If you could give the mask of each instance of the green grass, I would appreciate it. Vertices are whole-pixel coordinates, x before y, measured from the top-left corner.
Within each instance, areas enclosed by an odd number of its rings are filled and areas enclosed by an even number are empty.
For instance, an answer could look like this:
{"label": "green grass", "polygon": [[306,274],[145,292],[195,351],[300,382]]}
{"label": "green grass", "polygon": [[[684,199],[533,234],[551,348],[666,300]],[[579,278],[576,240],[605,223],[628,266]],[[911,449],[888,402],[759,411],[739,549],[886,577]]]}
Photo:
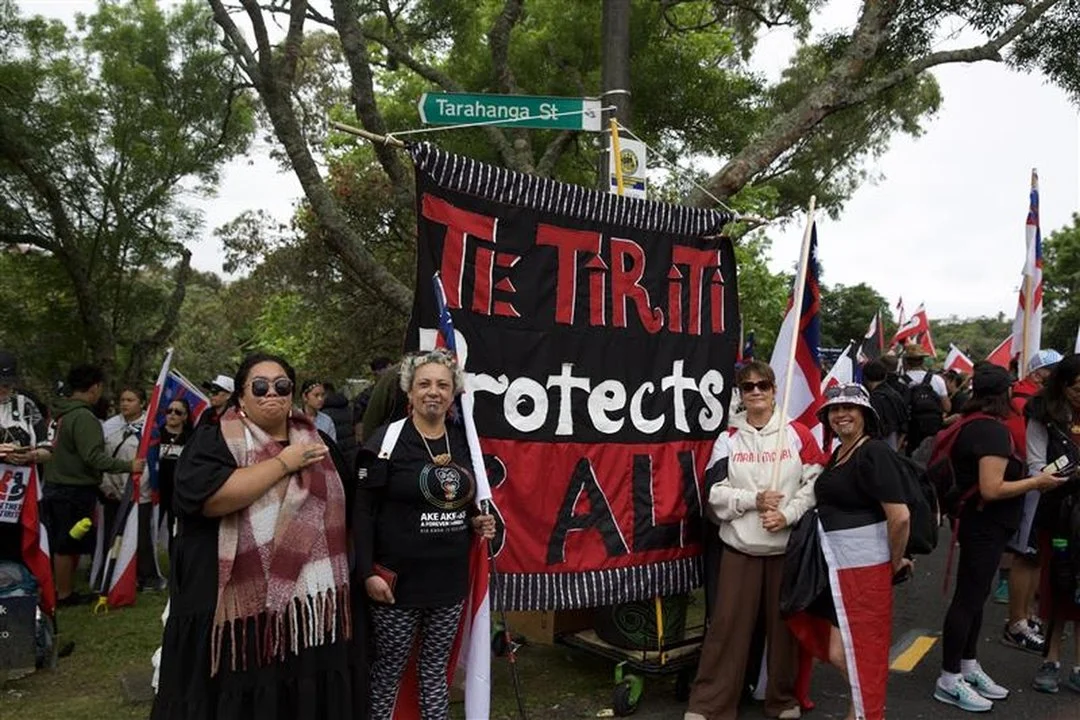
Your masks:
{"label": "green grass", "polygon": [[0,718],[24,718],[36,720],[144,720],[149,716],[150,704],[133,705],[127,702],[121,684],[121,677],[130,673],[150,673],[150,657],[161,641],[162,627],[160,619],[166,600],[166,593],[141,593],[135,606],[92,616],[90,606],[60,609],[58,615],[58,647],[74,640],[76,649],[69,657],[60,659],[55,670],[37,672],[25,678],[7,683],[0,694]]}
{"label": "green grass", "polygon": [[[93,616],[88,606],[59,610],[60,646],[72,640],[76,645],[73,655],[60,660],[55,670],[38,672],[25,678],[7,683],[0,692],[0,718],[25,718],[29,720],[146,720],[150,711],[149,703],[133,704],[127,700],[121,684],[122,676],[150,672],[150,657],[160,642],[162,629],[160,617],[166,601],[165,593],[141,593],[135,606]],[[560,646],[527,645],[518,651],[517,669],[529,718],[594,718],[600,710],[611,707],[614,662],[586,652]],[[492,718],[509,720],[518,717],[510,664],[505,658],[492,658]],[[671,697],[675,680],[668,677],[648,679],[646,694]],[[689,626],[701,624],[701,599],[690,605]],[[451,715],[461,719],[464,714],[461,704],[456,702]]]}

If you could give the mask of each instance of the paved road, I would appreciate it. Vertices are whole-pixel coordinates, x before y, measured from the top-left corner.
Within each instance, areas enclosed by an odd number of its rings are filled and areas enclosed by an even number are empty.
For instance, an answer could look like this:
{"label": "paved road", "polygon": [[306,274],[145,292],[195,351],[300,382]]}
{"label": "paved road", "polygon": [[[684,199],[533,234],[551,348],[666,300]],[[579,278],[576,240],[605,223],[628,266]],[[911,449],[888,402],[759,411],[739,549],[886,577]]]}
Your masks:
{"label": "paved road", "polygon": [[[996,703],[990,718],[1023,718],[1027,720],[1080,720],[1080,695],[1063,688],[1057,696],[1038,693],[1031,689],[1032,678],[1041,661],[1040,657],[1003,646],[999,640],[1005,620],[1005,605],[987,604],[979,660],[995,680],[1012,690],[1012,695],[1007,701]],[[912,630],[927,629],[932,633],[939,633],[947,602],[942,595],[941,580],[944,570],[946,551],[944,543],[935,554],[919,560],[916,578],[897,589],[893,634],[894,642]],[[941,653],[938,641],[910,673],[891,673],[888,691],[888,718],[902,720],[929,718],[936,720],[953,720],[973,716],[935,701],[931,696],[934,683],[940,670]],[[840,676],[827,666],[815,669],[812,688],[817,709],[803,716],[813,720],[842,719],[847,712],[849,693]],[[662,692],[648,692],[634,717],[644,720],[679,719],[684,708],[673,700],[666,688],[652,688]],[[763,718],[760,705],[742,708],[739,718]]]}

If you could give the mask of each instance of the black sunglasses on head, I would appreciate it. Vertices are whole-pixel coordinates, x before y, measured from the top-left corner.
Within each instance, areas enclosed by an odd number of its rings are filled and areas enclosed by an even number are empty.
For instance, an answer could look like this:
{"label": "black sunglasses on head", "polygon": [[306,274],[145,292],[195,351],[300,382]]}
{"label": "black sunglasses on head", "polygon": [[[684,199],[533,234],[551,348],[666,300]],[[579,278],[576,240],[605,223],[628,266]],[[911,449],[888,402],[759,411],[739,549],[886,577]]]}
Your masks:
{"label": "black sunglasses on head", "polygon": [[263,397],[267,396],[272,388],[276,396],[291,396],[293,389],[293,382],[286,377],[279,377],[271,381],[267,378],[257,377],[251,381],[250,386],[252,395],[256,397]]}
{"label": "black sunglasses on head", "polygon": [[835,385],[827,388],[824,392],[825,399],[846,398],[862,398],[866,397],[866,393],[862,387],[858,385]]}
{"label": "black sunglasses on head", "polygon": [[767,392],[773,388],[773,383],[768,380],[761,380],[757,381],[746,381],[738,384],[742,394],[748,394],[756,389],[762,392]]}

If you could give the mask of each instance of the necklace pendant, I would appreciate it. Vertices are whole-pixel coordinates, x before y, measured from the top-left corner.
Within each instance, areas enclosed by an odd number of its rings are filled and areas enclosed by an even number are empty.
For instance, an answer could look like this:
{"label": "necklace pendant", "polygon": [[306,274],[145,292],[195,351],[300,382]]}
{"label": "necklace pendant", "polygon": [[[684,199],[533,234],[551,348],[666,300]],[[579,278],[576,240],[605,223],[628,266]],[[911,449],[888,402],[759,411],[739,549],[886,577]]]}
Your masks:
{"label": "necklace pendant", "polygon": [[447,453],[442,453],[432,457],[432,460],[435,465],[440,467],[448,465],[452,459],[451,455]]}

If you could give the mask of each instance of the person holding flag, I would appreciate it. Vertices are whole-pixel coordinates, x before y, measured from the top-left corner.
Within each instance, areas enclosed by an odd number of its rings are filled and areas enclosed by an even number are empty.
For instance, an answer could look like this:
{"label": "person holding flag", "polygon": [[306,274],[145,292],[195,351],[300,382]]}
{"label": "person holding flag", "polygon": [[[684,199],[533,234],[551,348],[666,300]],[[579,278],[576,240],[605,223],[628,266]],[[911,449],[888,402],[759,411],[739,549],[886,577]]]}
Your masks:
{"label": "person holding flag", "polygon": [[470,553],[473,542],[470,531],[489,541],[495,536],[495,517],[480,512],[471,449],[463,427],[446,421],[455,397],[464,390],[464,375],[453,355],[443,348],[409,355],[400,362],[399,385],[408,394],[410,416],[378,429],[361,452],[357,460],[359,482],[356,527],[357,570],[369,599],[374,638],[370,696],[371,720],[388,720],[395,715],[395,707],[416,702],[412,696],[399,701],[405,672],[413,651],[414,639],[419,634],[418,674],[420,718],[438,720],[449,717],[448,679],[451,656],[469,593]]}

